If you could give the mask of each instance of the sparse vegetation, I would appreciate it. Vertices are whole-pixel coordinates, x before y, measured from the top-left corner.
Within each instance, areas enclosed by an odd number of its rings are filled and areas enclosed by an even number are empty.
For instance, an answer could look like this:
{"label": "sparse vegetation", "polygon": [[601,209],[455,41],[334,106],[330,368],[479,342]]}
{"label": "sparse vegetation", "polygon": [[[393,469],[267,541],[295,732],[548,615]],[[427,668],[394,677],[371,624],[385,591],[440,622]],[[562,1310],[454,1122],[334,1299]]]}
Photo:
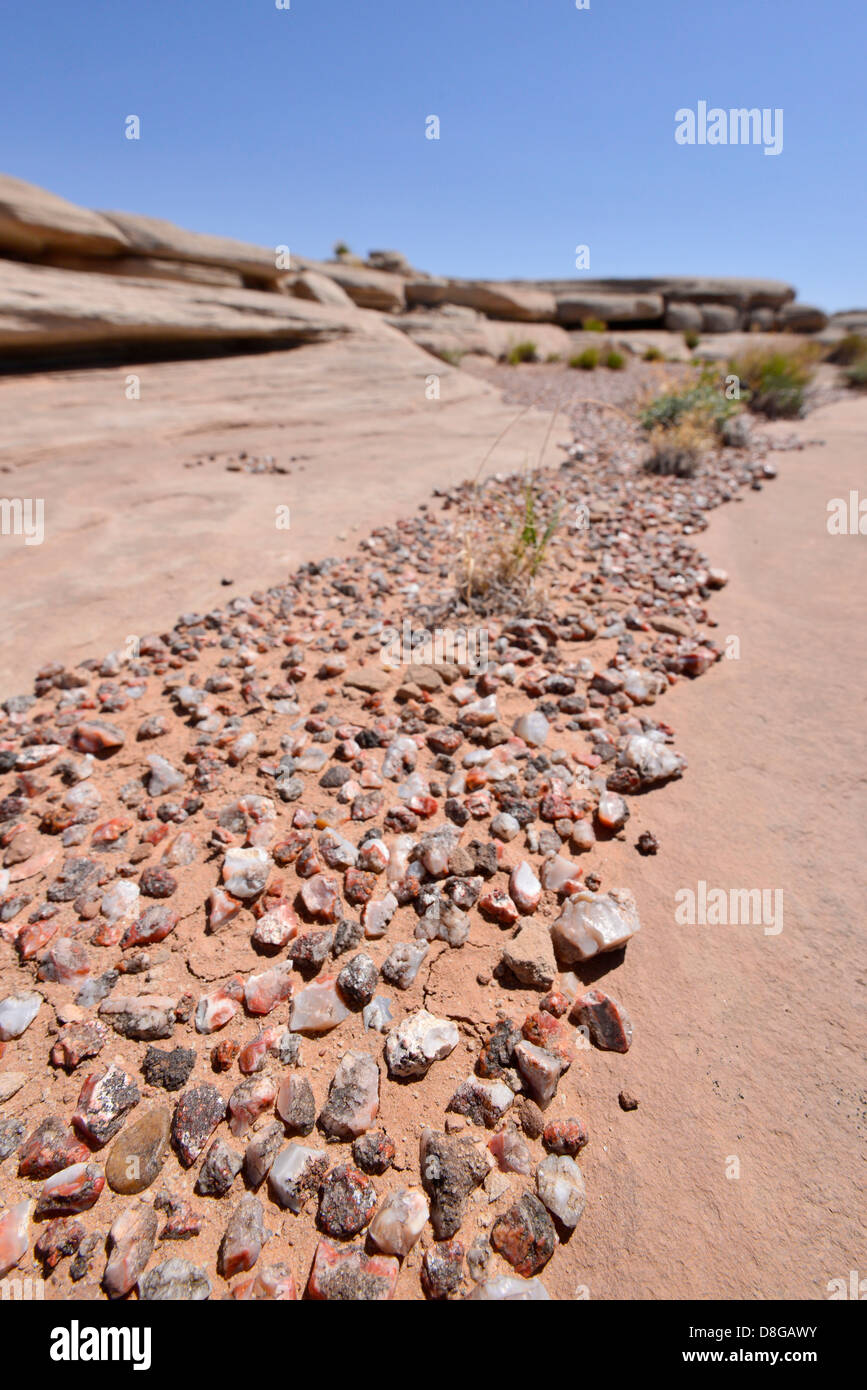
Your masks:
{"label": "sparse vegetation", "polygon": [[558,525],[562,506],[559,500],[547,503],[541,486],[531,473],[525,480],[520,501],[516,501],[514,521],[509,530],[499,529],[492,531],[483,525],[465,532],[462,552],[460,589],[462,599],[475,611],[484,611],[490,605],[504,605],[509,608],[530,609],[535,599],[535,581]]}
{"label": "sparse vegetation", "polygon": [[712,372],[706,370],[699,381],[682,389],[672,389],[652,398],[644,405],[639,414],[640,423],[649,434],[652,451],[646,465],[649,472],[691,476],[696,472],[704,453],[725,439],[727,423],[740,411],[740,402],[726,397],[721,385]]}
{"label": "sparse vegetation", "polygon": [[730,363],[729,371],[739,377],[742,395],[752,411],[770,418],[793,418],[803,414],[805,390],[813,376],[812,366],[821,350],[814,345],[805,344],[803,348],[788,352],[763,348],[751,349]]}
{"label": "sparse vegetation", "polygon": [[648,362],[664,360],[664,354],[659,348],[653,345],[649,345],[646,349],[643,355],[643,360]]}
{"label": "sparse vegetation", "polygon": [[825,357],[827,361],[836,365],[845,366],[850,366],[861,360],[867,359],[867,337],[857,333],[852,333],[845,336],[832,346]]}
{"label": "sparse vegetation", "polygon": [[456,367],[460,366],[463,358],[466,354],[464,349],[441,348],[437,354],[442,360],[451,365]]}
{"label": "sparse vegetation", "polygon": [[510,365],[517,365],[522,363],[537,362],[538,358],[537,344],[531,340],[524,340],[514,345],[507,354],[507,360]]}
{"label": "sparse vegetation", "polygon": [[691,477],[696,473],[703,456],[715,443],[715,435],[706,415],[696,409],[680,416],[675,423],[668,427],[655,426],[650,435],[652,452],[645,465],[647,471],[659,474],[672,474],[682,477]]}
{"label": "sparse vegetation", "polygon": [[561,363],[562,359],[562,354],[555,352],[550,352],[545,359],[546,363],[551,364]]}
{"label": "sparse vegetation", "polygon": [[625,364],[625,358],[623,354],[616,350],[612,349],[607,352],[605,359],[605,366],[612,370],[620,370],[624,368]]}
{"label": "sparse vegetation", "polygon": [[570,357],[568,365],[572,368],[587,370],[592,370],[597,367],[600,359],[600,353],[598,348],[592,347],[587,347],[579,353]]}
{"label": "sparse vegetation", "polygon": [[685,345],[691,352],[698,346],[700,339],[699,333],[689,330],[684,332],[683,336]]}
{"label": "sparse vegetation", "polygon": [[333,247],[333,252],[336,257],[341,258],[352,254],[349,246],[343,240],[338,240]]}
{"label": "sparse vegetation", "polygon": [[685,415],[700,415],[706,417],[711,431],[720,434],[725,421],[739,411],[740,405],[738,401],[727,398],[719,383],[710,372],[706,372],[699,382],[680,390],[672,389],[652,398],[640,411],[639,420],[644,429],[648,431],[673,428]]}
{"label": "sparse vegetation", "polygon": [[607,330],[607,324],[602,320],[594,318],[588,318],[582,322],[582,327],[584,331],[591,332],[602,333]]}
{"label": "sparse vegetation", "polygon": [[867,355],[856,361],[847,367],[844,374],[850,386],[859,389],[867,388]]}

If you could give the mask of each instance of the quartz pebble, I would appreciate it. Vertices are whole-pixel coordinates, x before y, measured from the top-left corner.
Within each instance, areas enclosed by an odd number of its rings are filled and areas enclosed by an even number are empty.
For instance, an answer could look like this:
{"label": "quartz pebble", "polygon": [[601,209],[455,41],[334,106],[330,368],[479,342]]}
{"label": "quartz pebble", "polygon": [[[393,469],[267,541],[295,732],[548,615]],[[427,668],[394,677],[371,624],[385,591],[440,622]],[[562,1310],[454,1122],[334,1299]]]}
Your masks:
{"label": "quartz pebble", "polygon": [[425,1075],[433,1063],[448,1056],[458,1044],[459,1038],[457,1027],[449,1020],[436,1017],[423,1008],[410,1015],[388,1033],[385,1048],[386,1061],[390,1075],[401,1077]]}
{"label": "quartz pebble", "polygon": [[32,1023],[38,1013],[42,1003],[42,995],[35,992],[12,994],[0,1001],[0,1042],[20,1037]]}
{"label": "quartz pebble", "polygon": [[122,1297],[135,1286],[147,1265],[155,1247],[159,1220],[153,1209],[145,1204],[127,1206],[114,1221],[109,1232],[110,1253],[102,1282],[110,1298]]}
{"label": "quartz pebble", "polygon": [[378,1113],[379,1105],[380,1073],[378,1065],[370,1055],[361,1051],[349,1051],[341,1059],[330,1087],[328,1097],[319,1119],[323,1132],[331,1138],[348,1141],[356,1138],[371,1127]]}
{"label": "quartz pebble", "polygon": [[328,1157],[321,1151],[292,1142],[284,1148],[274,1161],[269,1172],[268,1185],[271,1196],[280,1205],[296,1213],[301,1211],[309,1198],[317,1189],[328,1167]]}
{"label": "quartz pebble", "polygon": [[251,1270],[258,1260],[265,1237],[263,1211],[262,1204],[256,1196],[249,1194],[241,1199],[231,1213],[220,1246],[218,1257],[219,1271],[225,1279],[232,1278],[235,1274]]}
{"label": "quartz pebble", "polygon": [[8,1208],[0,1219],[0,1278],[4,1277],[13,1268],[18,1264],[29,1248],[29,1237],[30,1221],[34,1204],[29,1200],[24,1200]]}
{"label": "quartz pebble", "polygon": [[387,1195],[377,1210],[369,1229],[369,1236],[374,1245],[384,1254],[405,1257],[421,1235],[429,1215],[429,1205],[424,1193],[416,1188],[398,1188]]}
{"label": "quartz pebble", "polygon": [[523,1279],[506,1276],[500,1276],[479,1282],[468,1296],[469,1300],[488,1301],[550,1301],[550,1296],[537,1278]]}
{"label": "quartz pebble", "polygon": [[571,1228],[577,1225],[586,1205],[586,1191],[583,1175],[572,1157],[551,1155],[540,1162],[536,1174],[536,1187],[538,1196],[548,1210],[565,1226]]}
{"label": "quartz pebble", "polygon": [[613,950],[624,946],[640,927],[637,909],[633,895],[628,890],[618,889],[603,895],[583,890],[570,898],[552,927],[552,937],[557,955],[567,963],[589,959],[600,952]]}

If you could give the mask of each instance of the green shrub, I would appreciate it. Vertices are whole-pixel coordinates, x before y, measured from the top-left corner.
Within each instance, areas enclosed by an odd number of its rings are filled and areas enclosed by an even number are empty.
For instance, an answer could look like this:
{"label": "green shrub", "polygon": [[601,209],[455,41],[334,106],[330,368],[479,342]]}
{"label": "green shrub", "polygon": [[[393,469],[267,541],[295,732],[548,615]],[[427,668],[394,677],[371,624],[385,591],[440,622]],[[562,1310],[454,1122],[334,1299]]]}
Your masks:
{"label": "green shrub", "polygon": [[351,249],[345,242],[338,240],[333,247],[333,254],[339,258],[351,254]]}
{"label": "green shrub", "polygon": [[801,349],[790,352],[759,348],[749,350],[730,364],[730,372],[738,376],[742,392],[751,410],[771,418],[793,418],[803,414],[805,390],[812,377],[812,365],[817,352],[808,345]]}
{"label": "green shrub", "polygon": [[625,358],[623,354],[616,350],[611,349],[607,354],[605,358],[605,366],[612,370],[621,370],[625,365]]}
{"label": "green shrub", "polygon": [[646,431],[673,429],[686,416],[703,416],[713,434],[720,435],[725,421],[738,412],[740,405],[738,401],[728,399],[710,374],[705,374],[699,382],[680,391],[668,391],[651,400],[640,412],[639,421]]}
{"label": "green shrub", "polygon": [[847,367],[844,373],[849,385],[857,389],[862,389],[867,388],[867,355]]}
{"label": "green shrub", "polygon": [[656,474],[667,474],[682,477],[693,477],[698,470],[702,457],[714,444],[714,433],[707,414],[699,407],[694,407],[679,416],[675,423],[669,426],[655,426],[650,433],[652,452],[644,466],[647,471]]}
{"label": "green shrub", "polygon": [[642,359],[647,362],[664,360],[664,354],[658,347],[651,345],[646,348]]}
{"label": "green shrub", "polygon": [[698,345],[700,340],[700,336],[696,331],[688,330],[683,335],[685,346],[691,351],[695,349]]}
{"label": "green shrub", "polygon": [[600,356],[599,349],[592,347],[588,347],[578,354],[570,357],[568,365],[572,368],[579,368],[585,370],[592,370],[596,368],[599,362]]}
{"label": "green shrub", "polygon": [[552,352],[546,356],[545,361],[550,364],[560,363],[562,360],[562,356],[560,353]]}
{"label": "green shrub", "polygon": [[538,361],[537,344],[531,340],[525,340],[514,345],[507,355],[507,360],[510,365],[517,365],[521,363],[534,362]]}
{"label": "green shrub", "polygon": [[862,359],[867,359],[867,338],[857,333],[850,333],[836,343],[827,354],[826,360],[836,365],[845,366],[850,366]]}
{"label": "green shrub", "polygon": [[584,331],[601,333],[606,331],[607,325],[604,321],[594,318],[588,318],[582,322],[582,327]]}

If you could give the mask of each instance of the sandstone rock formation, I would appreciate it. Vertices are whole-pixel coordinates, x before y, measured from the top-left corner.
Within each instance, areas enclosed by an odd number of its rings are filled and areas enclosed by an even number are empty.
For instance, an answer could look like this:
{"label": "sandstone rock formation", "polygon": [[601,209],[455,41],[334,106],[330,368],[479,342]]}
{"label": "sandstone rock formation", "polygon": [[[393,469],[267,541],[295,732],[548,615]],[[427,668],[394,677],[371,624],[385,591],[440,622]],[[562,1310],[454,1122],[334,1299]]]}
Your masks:
{"label": "sandstone rock formation", "polygon": [[327,339],[350,330],[345,316],[355,308],[389,316],[388,322],[429,353],[450,359],[467,353],[504,358],[519,341],[533,339],[539,356],[567,356],[579,345],[568,334],[591,319],[621,328],[718,335],[741,331],[820,332],[829,322],[820,309],[796,303],[793,287],[774,280],[698,277],[497,281],[435,277],[415,270],[398,250],[372,251],[366,262],[346,253],[331,261],[317,261],[271,248],[188,230],[167,221],[131,212],[93,212],[17,178],[0,175],[0,328],[0,359],[13,364],[51,356],[53,362],[126,353],[171,356],[212,351],[242,352],[267,343],[282,347]]}

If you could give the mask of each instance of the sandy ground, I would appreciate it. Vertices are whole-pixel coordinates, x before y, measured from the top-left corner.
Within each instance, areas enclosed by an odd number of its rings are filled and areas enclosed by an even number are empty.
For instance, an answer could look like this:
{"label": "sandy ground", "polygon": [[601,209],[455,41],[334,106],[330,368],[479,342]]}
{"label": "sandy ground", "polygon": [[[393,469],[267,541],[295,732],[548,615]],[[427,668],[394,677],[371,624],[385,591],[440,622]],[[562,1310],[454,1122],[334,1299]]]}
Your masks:
{"label": "sandy ground", "polygon": [[[586,1115],[595,1138],[582,1163],[592,1197],[575,1237],[582,1247],[578,1277],[594,1298],[826,1298],[828,1281],[864,1267],[863,1189],[864,1097],[863,1021],[855,1013],[863,973],[861,930],[865,811],[865,645],[857,636],[858,594],[864,592],[864,537],[827,535],[826,501],[867,485],[867,404],[861,398],[819,410],[795,428],[803,439],[824,438],[825,446],[774,455],[781,474],[763,493],[716,511],[700,543],[713,562],[730,570],[731,583],[713,602],[719,635],[739,637],[740,659],[722,661],[706,679],[673,690],[665,710],[690,767],[684,778],[651,798],[637,798],[628,836],[650,827],[663,846],[657,858],[637,861],[630,877],[647,929],[631,944],[616,981],[636,1023],[636,1040],[626,1057],[604,1054],[597,1063],[611,1074],[605,1103]],[[765,935],[761,926],[678,926],[673,895],[701,880],[713,888],[782,888],[785,922],[779,935]],[[641,1101],[637,1112],[623,1114],[616,1100],[621,1084]]]}
{"label": "sandy ground", "polygon": [[[865,655],[852,630],[864,538],[828,536],[826,503],[854,488],[866,491],[867,403],[856,398],[815,412],[793,431],[826,444],[774,455],[781,475],[761,493],[717,510],[699,542],[703,552],[730,571],[731,584],[711,603],[719,637],[739,639],[740,658],[721,662],[701,682],[682,682],[666,697],[664,712],[690,765],[684,780],[633,801],[627,843],[649,828],[662,842],[659,855],[647,860],[616,842],[597,845],[593,863],[608,884],[625,881],[637,896],[644,925],[610,982],[636,1023],[629,1054],[590,1052],[574,1066],[564,1101],[586,1121],[592,1140],[580,1159],[588,1190],[587,1211],[567,1246],[544,1274],[553,1298],[825,1298],[829,1281],[864,1266],[859,1218],[859,1138],[863,1145],[863,1066],[855,1015],[863,805]],[[680,926],[675,919],[675,893],[703,881],[710,887],[783,890],[784,919],[781,933],[767,936],[760,926]],[[454,977],[435,965],[423,993],[434,1011],[449,1010],[473,969],[472,948],[466,947]],[[361,528],[376,523],[378,501],[357,491],[353,515]],[[441,1100],[471,1053],[464,1040],[432,1099]],[[381,1120],[402,1140],[400,1108],[392,1096]],[[639,1099],[639,1110],[624,1114],[616,1098],[622,1088]],[[299,1241],[298,1272],[307,1268],[310,1251]],[[321,554],[332,549],[327,513]],[[323,1089],[331,1069],[312,1065]],[[70,648],[57,639],[49,655],[65,655]],[[789,423],[771,433],[792,435]]]}
{"label": "sandy ground", "polygon": [[[126,638],[168,629],[181,612],[206,612],[234,594],[281,583],[300,565],[314,558],[348,553],[371,526],[395,521],[429,499],[433,486],[449,487],[473,472],[512,421],[489,464],[508,473],[536,461],[559,462],[556,440],[570,435],[565,422],[548,437],[551,414],[505,405],[498,389],[429,355],[371,313],[365,334],[331,343],[260,355],[0,378],[0,496],[44,500],[44,543],[29,546],[21,536],[0,534],[0,698],[25,690],[39,666],[62,655],[71,664],[122,646]],[[247,474],[228,471],[226,463],[240,452],[271,457],[286,473]],[[138,376],[139,399],[126,398],[129,377]],[[277,528],[277,508],[288,508],[289,529]],[[140,629],[129,631],[131,613]]]}

